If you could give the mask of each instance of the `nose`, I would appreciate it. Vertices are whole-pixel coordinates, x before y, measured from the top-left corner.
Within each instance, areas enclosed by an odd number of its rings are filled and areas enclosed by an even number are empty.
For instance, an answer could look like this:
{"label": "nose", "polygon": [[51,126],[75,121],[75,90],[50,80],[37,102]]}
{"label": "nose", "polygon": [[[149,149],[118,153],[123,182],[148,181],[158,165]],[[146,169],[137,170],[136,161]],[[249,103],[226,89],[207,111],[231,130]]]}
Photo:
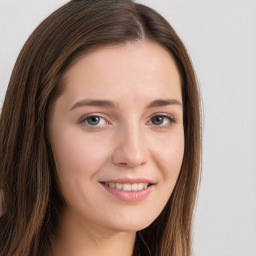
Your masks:
{"label": "nose", "polygon": [[147,153],[145,140],[143,135],[143,131],[138,127],[135,125],[131,125],[125,129],[119,131],[119,133],[116,138],[117,144],[117,145],[113,153],[112,160],[112,162],[116,165],[123,166],[129,168],[135,168],[144,164],[147,162]]}

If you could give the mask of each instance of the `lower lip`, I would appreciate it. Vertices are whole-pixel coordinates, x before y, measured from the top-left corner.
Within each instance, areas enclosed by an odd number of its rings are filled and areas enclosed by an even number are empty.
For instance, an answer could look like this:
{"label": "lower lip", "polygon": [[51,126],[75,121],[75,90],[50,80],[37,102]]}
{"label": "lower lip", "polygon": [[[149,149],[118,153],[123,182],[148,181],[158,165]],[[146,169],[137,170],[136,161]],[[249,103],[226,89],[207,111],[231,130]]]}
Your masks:
{"label": "lower lip", "polygon": [[151,185],[148,187],[142,190],[136,191],[126,191],[114,188],[112,188],[106,185],[101,183],[102,186],[110,193],[119,199],[123,201],[132,202],[138,202],[143,200],[147,198],[152,191],[153,187],[153,185]]}

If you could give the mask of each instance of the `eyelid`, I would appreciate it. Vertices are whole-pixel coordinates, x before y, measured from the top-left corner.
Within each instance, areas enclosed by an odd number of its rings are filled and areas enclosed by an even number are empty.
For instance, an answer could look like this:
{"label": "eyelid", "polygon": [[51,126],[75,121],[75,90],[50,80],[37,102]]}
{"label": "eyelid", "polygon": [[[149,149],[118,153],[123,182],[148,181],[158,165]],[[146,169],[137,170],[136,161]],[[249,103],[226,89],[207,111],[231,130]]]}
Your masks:
{"label": "eyelid", "polygon": [[[110,123],[103,114],[97,113],[89,113],[85,115],[80,118],[79,117],[78,123],[80,124],[85,123],[86,119],[90,117],[99,117],[105,120],[106,122],[106,123],[110,124]],[[88,127],[93,127],[92,125],[86,124]],[[98,127],[100,126],[95,126],[95,128]]]}
{"label": "eyelid", "polygon": [[[161,113],[157,112],[157,113],[152,114],[150,118],[146,123],[147,125],[150,121],[151,123],[151,124],[157,128],[164,128],[169,127],[173,124],[176,123],[176,119],[175,118],[172,114],[166,113]],[[99,117],[103,119],[104,119],[107,124],[111,124],[110,123],[105,116],[101,113],[89,113],[81,117],[78,121],[79,124],[85,123],[86,119],[90,117]],[[169,120],[171,123],[172,124],[164,125],[156,125],[152,123],[151,119],[157,116],[158,116],[160,116],[169,119]],[[85,125],[89,127],[93,127],[95,128],[103,126],[104,125],[100,125],[98,126],[96,125],[94,126],[87,123]]]}
{"label": "eyelid", "polygon": [[177,123],[176,118],[175,119],[174,115],[167,113],[162,113],[156,112],[158,113],[154,113],[150,118],[149,121],[151,121],[151,119],[157,116],[165,117],[166,118],[170,120],[171,124],[165,125],[157,125],[151,124],[157,128],[164,128],[169,127],[173,124]]}

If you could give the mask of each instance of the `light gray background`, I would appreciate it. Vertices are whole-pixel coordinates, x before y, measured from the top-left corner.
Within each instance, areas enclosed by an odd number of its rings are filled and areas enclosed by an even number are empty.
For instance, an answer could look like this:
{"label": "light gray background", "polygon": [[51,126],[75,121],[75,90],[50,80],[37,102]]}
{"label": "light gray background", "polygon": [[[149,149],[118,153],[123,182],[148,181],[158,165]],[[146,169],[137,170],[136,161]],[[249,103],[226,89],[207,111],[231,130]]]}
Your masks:
{"label": "light gray background", "polygon": [[[194,256],[256,256],[256,120],[256,16],[256,1],[242,0],[238,1],[218,0],[176,0],[140,0],[139,2],[149,5],[161,13],[173,26],[184,42],[190,54],[196,70],[204,102],[203,149],[203,172],[195,216],[194,233]],[[67,1],[59,0],[0,0],[0,107],[3,100],[13,65],[22,46],[35,27],[49,14]]]}

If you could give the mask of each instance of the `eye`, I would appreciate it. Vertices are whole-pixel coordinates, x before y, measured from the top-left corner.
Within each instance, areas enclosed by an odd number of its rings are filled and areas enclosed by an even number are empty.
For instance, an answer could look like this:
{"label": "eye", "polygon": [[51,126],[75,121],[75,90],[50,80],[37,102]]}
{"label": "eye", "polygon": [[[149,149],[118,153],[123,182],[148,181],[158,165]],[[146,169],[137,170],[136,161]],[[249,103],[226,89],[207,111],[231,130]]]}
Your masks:
{"label": "eye", "polygon": [[100,116],[94,115],[90,115],[92,116],[87,116],[82,118],[79,122],[80,123],[85,123],[85,125],[90,126],[94,126],[96,127],[101,126],[108,123],[106,119]]}
{"label": "eye", "polygon": [[156,126],[163,127],[169,126],[173,123],[175,123],[175,120],[173,116],[168,114],[168,115],[166,114],[164,115],[157,115],[153,116],[150,120],[151,123]]}

